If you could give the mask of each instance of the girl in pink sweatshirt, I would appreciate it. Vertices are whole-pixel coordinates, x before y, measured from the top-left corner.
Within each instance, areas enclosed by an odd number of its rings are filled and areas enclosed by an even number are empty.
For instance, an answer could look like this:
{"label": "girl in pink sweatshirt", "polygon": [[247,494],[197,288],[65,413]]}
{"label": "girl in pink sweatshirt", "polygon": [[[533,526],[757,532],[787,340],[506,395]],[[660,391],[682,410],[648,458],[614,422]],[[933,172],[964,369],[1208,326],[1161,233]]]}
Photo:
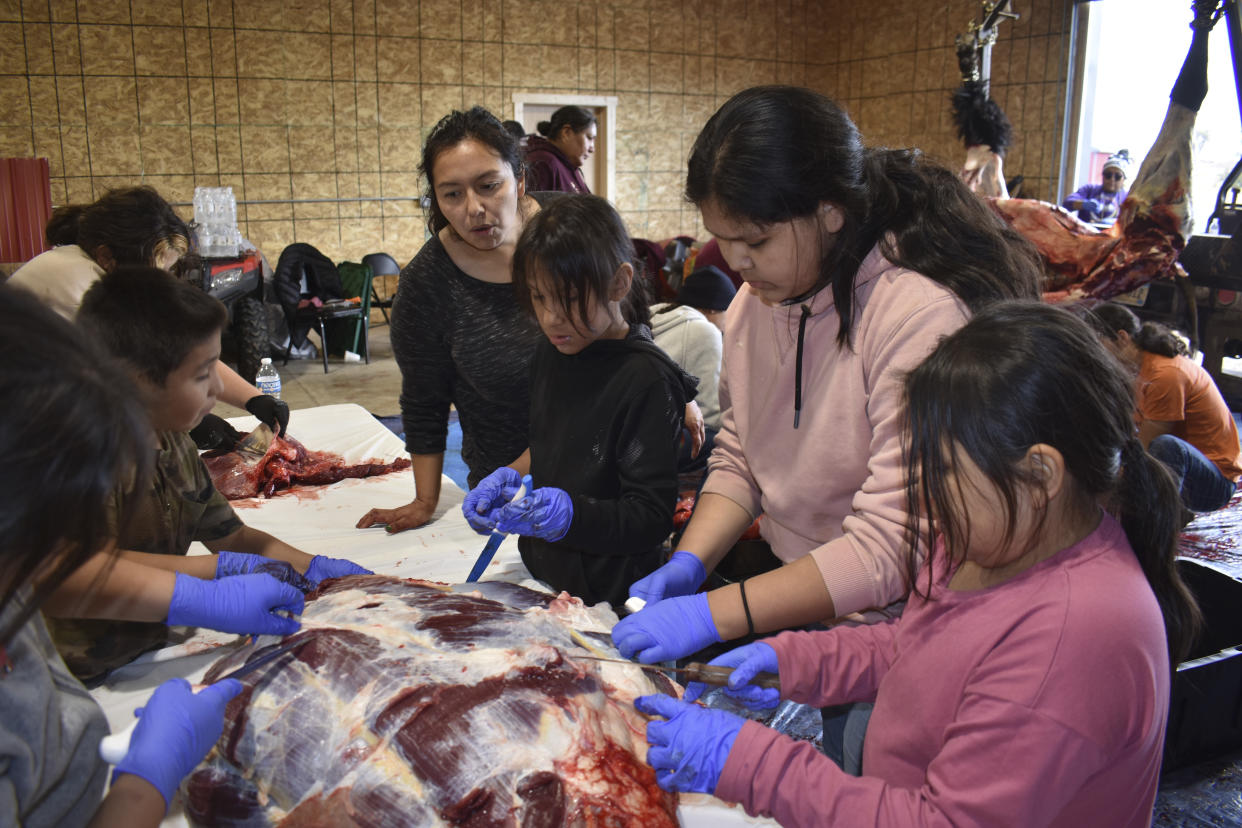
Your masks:
{"label": "girl in pink sweatshirt", "polygon": [[[662,696],[640,697],[638,709],[669,718],[648,724],[649,760],[665,789],[714,793],[787,826],[1150,825],[1161,759],[1172,666],[1185,655],[1200,617],[1175,567],[1178,509],[1173,479],[1133,435],[1130,381],[1085,323],[1065,311],[1036,303],[1010,302],[988,308],[943,342],[906,378],[906,579],[913,591],[902,617],[879,624],[787,633],[733,650],[712,662],[736,668],[728,691],[752,706],[775,705],[778,696],[818,705],[874,699],[860,778],[847,775],[812,746],[725,712]],[[779,673],[780,693],[749,683],[760,672]],[[923,563],[916,552],[922,543],[932,549]],[[696,698],[703,687],[691,685],[685,698]]]}
{"label": "girl in pink sweatshirt", "polygon": [[[690,155],[686,189],[727,261],[745,282],[726,314],[720,384],[721,425],[695,512],[669,562],[629,589],[648,606],[619,623],[612,635],[623,653],[649,663],[687,655],[715,643],[887,607],[905,597],[900,542],[905,518],[900,441],[901,377],[982,306],[997,299],[1037,297],[1040,265],[1030,246],[992,214],[953,172],[924,161],[916,151],[864,149],[858,130],[841,108],[817,92],[793,87],[773,86],[745,90],[728,101],[705,125]],[[697,590],[760,513],[762,534],[783,567],[703,594]]]}

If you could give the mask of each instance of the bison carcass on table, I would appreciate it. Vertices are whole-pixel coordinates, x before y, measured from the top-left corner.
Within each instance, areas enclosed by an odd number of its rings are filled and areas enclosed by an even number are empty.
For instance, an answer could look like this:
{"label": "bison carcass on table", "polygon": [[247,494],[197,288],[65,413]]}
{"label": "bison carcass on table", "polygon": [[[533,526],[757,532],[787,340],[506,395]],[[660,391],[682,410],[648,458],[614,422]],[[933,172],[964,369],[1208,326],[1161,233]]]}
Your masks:
{"label": "bison carcass on table", "polygon": [[[307,599],[301,630],[284,641],[305,640],[305,645],[245,677],[243,692],[229,704],[222,738],[185,783],[188,815],[201,825],[351,826],[355,825],[676,826],[676,797],[660,790],[645,759],[645,719],[632,708],[634,696],[673,688],[669,680],[642,668],[574,658],[589,652],[575,642],[574,629],[608,629],[605,607],[589,609],[563,593],[559,598],[496,581],[459,587],[378,576],[355,576],[327,581]],[[260,651],[251,648],[222,658],[206,675],[209,682]]]}

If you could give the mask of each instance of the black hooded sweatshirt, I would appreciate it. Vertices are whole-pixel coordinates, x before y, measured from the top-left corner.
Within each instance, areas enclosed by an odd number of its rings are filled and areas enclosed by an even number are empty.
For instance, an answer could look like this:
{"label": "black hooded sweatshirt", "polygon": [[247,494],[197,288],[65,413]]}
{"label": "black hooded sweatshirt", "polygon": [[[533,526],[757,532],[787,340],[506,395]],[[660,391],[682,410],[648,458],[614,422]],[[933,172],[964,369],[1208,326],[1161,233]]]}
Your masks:
{"label": "black hooded sweatshirt", "polygon": [[590,604],[607,601],[619,608],[627,598],[630,584],[662,565],[662,543],[671,532],[677,489],[677,448],[685,406],[694,396],[697,380],[680,369],[653,341],[647,325],[633,325],[623,340],[598,340],[576,355],[563,355],[545,339],[537,346],[531,369],[531,474],[534,487],[555,486],[572,497],[573,517],[566,535],[555,543],[528,536],[519,539],[521,557],[533,576]]}

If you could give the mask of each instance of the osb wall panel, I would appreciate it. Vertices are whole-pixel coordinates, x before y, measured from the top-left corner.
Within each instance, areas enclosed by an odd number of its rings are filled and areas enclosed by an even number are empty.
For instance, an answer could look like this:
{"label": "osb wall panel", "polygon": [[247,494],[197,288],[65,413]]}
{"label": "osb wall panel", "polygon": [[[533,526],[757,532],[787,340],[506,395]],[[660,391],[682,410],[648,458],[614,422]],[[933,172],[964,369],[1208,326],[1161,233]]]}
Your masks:
{"label": "osb wall panel", "polygon": [[[981,21],[981,4],[975,0],[872,0],[863,4],[847,0],[827,0],[811,22],[808,37],[825,45],[811,50],[808,84],[845,103],[870,145],[914,146],[953,168],[962,161],[963,149],[952,124],[949,97],[960,81],[954,46],[955,35],[967,33],[970,21]],[[1005,176],[1023,175],[1023,196],[1054,199],[1064,118],[1073,0],[1013,0],[1011,6],[1020,19],[1002,21],[992,56],[991,94],[1013,122],[1015,141],[1005,160]]]}
{"label": "osb wall panel", "polygon": [[[844,102],[870,143],[919,147],[953,165],[962,155],[948,118],[947,96],[958,83],[952,36],[980,13],[971,0],[724,0],[720,2],[579,2],[556,0],[0,0],[0,156],[43,156],[51,159],[53,203],[87,202],[111,186],[145,181],[175,202],[189,202],[195,186],[232,186],[240,201],[281,203],[243,205],[239,210],[243,233],[273,259],[289,242],[310,242],[338,261],[384,249],[404,264],[425,238],[416,169],[426,131],[448,110],[478,103],[511,118],[513,92],[617,95],[617,203],[634,235],[658,239],[682,233],[703,237],[697,213],[682,200],[684,162],[694,137],[711,112],[734,91],[760,82],[810,85]],[[1022,173],[1038,196],[1050,197],[1061,126],[1070,0],[1014,0],[1022,20],[1005,22],[994,58],[994,95],[1014,120],[1018,139],[1006,165],[1008,174]],[[397,199],[339,203],[287,203],[316,198]]]}

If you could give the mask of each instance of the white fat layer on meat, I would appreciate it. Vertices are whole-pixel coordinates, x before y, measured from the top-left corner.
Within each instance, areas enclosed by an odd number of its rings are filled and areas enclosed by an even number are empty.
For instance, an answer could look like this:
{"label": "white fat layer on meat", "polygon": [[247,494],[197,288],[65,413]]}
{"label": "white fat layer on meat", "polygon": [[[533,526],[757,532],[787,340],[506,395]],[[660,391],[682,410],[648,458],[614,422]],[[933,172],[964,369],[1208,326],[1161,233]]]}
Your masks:
{"label": "white fat layer on meat", "polygon": [[[345,630],[365,636],[381,653],[355,662],[353,669],[374,669],[373,676],[327,675],[296,659],[263,676],[249,703],[245,728],[235,749],[240,768],[231,768],[216,750],[208,760],[258,787],[260,798],[273,802],[267,817],[277,822],[305,800],[328,796],[338,788],[369,789],[377,786],[399,792],[402,806],[429,811],[418,818],[418,824],[441,825],[435,804],[423,802],[428,791],[392,737],[421,707],[403,707],[396,717],[386,711],[403,694],[428,686],[477,685],[490,679],[514,678],[527,669],[545,667],[594,678],[605,692],[575,694],[563,706],[548,703],[538,690],[506,690],[507,695],[477,704],[459,717],[447,717],[438,733],[460,747],[453,755],[459,766],[447,789],[438,787],[441,804],[461,800],[476,788],[487,787],[497,793],[515,790],[514,781],[543,770],[557,774],[572,797],[619,798],[620,813],[642,813],[641,788],[621,788],[599,763],[600,751],[609,741],[645,759],[645,719],[631,707],[635,696],[657,692],[646,671],[636,666],[573,659],[587,651],[573,641],[571,630],[608,631],[616,617],[606,605],[590,608],[563,594],[546,610],[538,607],[512,614],[512,633],[485,635],[468,644],[444,642],[434,625],[420,628],[426,611],[403,601],[400,595],[356,589],[332,593],[307,603],[301,630]],[[514,710],[512,693],[530,694],[528,709],[539,711],[533,724]],[[342,755],[366,756],[346,774],[335,760]],[[342,698],[339,687],[360,685],[357,692]],[[610,646],[599,645],[611,657],[621,658]],[[386,716],[384,727],[376,727],[376,718]],[[514,792],[513,807],[523,804]]]}

